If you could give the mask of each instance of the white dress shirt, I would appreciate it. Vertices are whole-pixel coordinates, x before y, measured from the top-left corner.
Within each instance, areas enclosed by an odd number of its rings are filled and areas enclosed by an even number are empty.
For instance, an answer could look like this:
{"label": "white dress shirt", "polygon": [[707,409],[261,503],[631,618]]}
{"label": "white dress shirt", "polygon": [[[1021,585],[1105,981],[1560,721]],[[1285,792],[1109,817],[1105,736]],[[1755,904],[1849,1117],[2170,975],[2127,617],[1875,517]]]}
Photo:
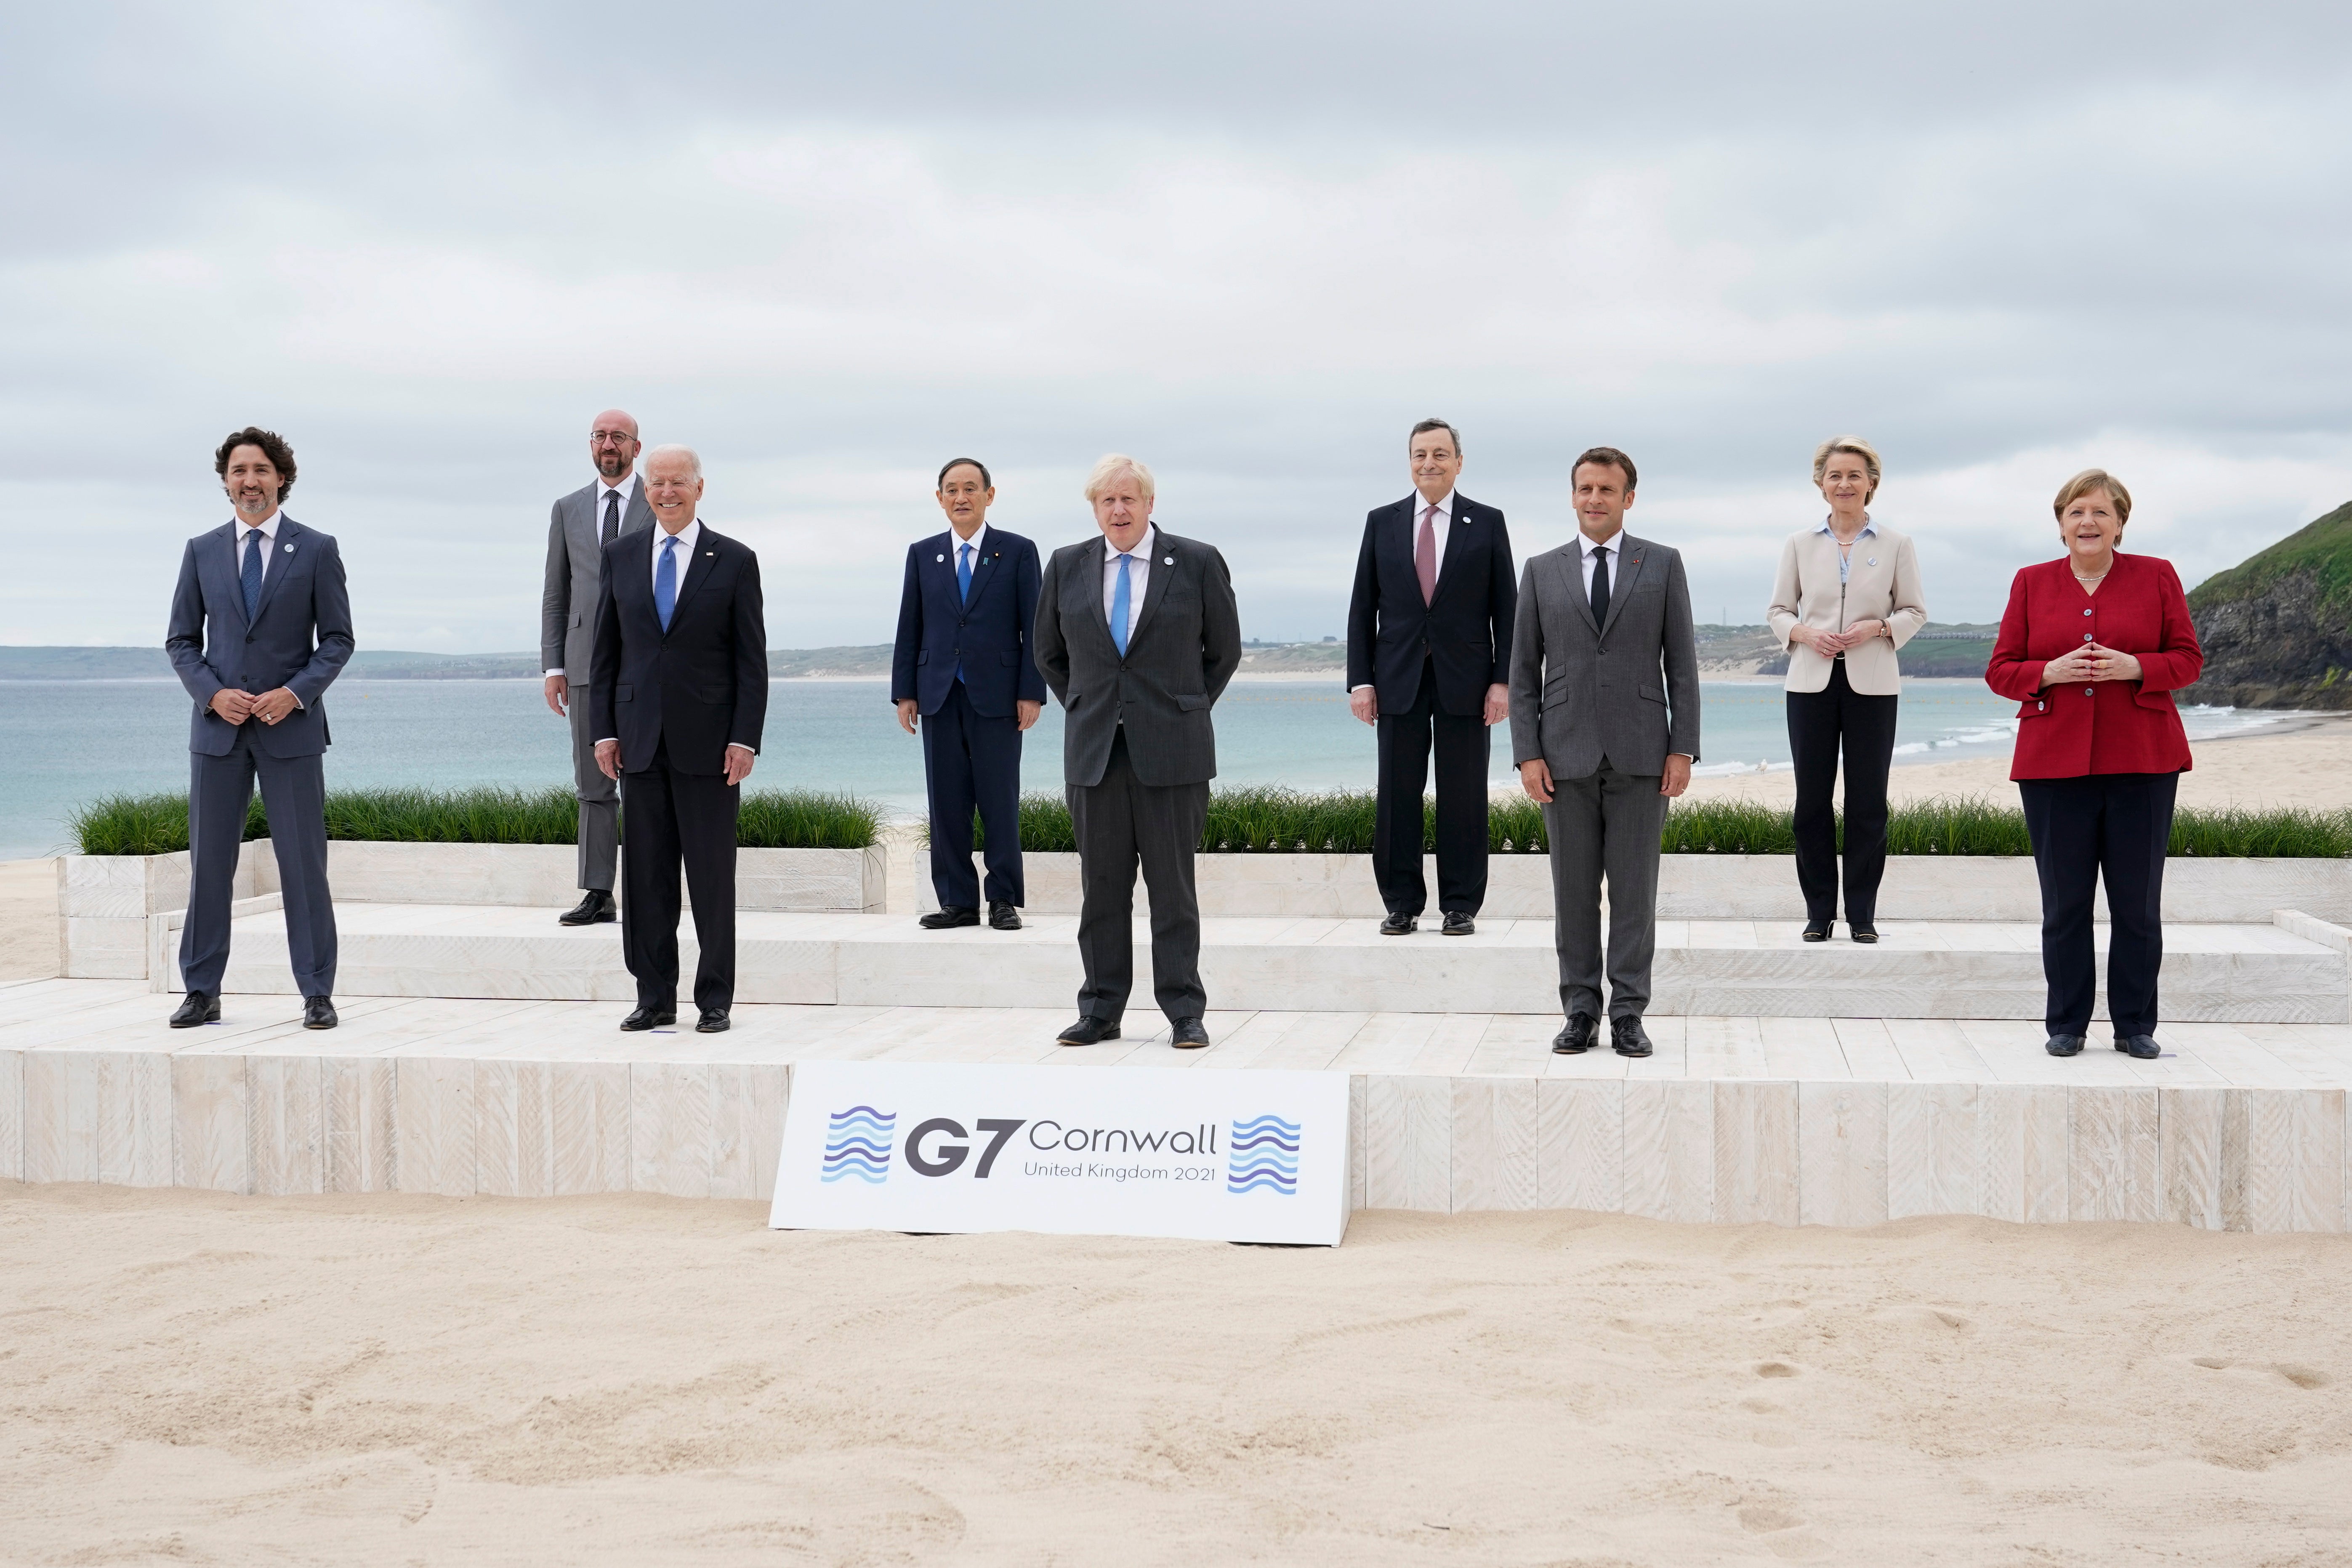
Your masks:
{"label": "white dress shirt", "polygon": [[[1148,524],[1143,537],[1129,554],[1129,610],[1126,634],[1130,638],[1144,604],[1145,594],[1157,545],[1156,528]],[[1106,535],[1103,587],[1103,600],[1108,624],[1116,595],[1120,552]]]}
{"label": "white dress shirt", "polygon": [[236,553],[235,562],[240,582],[252,534],[258,532],[263,538],[263,580],[266,585],[268,574],[275,564],[277,535],[282,515],[281,511],[275,510],[257,527],[246,526],[241,516],[235,519]]}
{"label": "white dress shirt", "polygon": [[961,551],[968,546],[972,551],[971,559],[972,570],[976,573],[984,556],[984,546],[988,526],[983,520],[968,541],[958,536],[951,525],[947,559],[951,570],[956,570],[962,559]]}
{"label": "white dress shirt", "polygon": [[1612,601],[1621,583],[1622,546],[1624,537],[1622,528],[1605,542],[1597,543],[1580,530],[1578,537],[1580,549],[1583,584],[1587,600],[1591,598],[1596,560],[1599,552],[1605,549],[1610,552],[1610,584]]}

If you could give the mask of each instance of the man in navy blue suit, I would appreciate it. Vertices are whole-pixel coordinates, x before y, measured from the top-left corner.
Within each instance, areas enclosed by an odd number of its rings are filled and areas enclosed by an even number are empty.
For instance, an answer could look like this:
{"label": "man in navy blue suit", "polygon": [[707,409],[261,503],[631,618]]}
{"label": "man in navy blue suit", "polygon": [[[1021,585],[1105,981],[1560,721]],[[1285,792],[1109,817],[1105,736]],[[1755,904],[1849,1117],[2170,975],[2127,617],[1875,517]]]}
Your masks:
{"label": "man in navy blue suit", "polygon": [[1347,677],[1354,716],[1377,727],[1378,775],[1373,871],[1389,914],[1380,928],[1389,936],[1412,934],[1425,905],[1423,790],[1435,751],[1435,858],[1444,936],[1471,936],[1487,886],[1489,728],[1508,716],[1508,676],[1517,595],[1511,550],[1503,512],[1461,497],[1454,486],[1462,466],[1461,439],[1446,421],[1423,419],[1409,438],[1409,466],[1415,494],[1368,514],[1348,622]]}
{"label": "man in navy blue suit", "polygon": [[1041,574],[1039,555],[1033,541],[986,523],[995,491],[984,464],[961,457],[941,469],[935,496],[950,524],[950,531],[918,541],[908,550],[893,661],[892,696],[902,728],[922,737],[929,809],[931,873],[940,909],[919,920],[929,930],[978,925],[982,883],[972,863],[972,818],[976,807],[983,828],[989,925],[999,931],[1020,929],[1019,907],[1026,901],[1017,822],[1022,736],[1040,716],[1046,687],[1033,657],[1032,639]]}
{"label": "man in navy blue suit", "polygon": [[323,696],[354,651],[345,572],[334,538],[299,524],[279,508],[298,474],[291,447],[274,432],[249,426],[230,435],[215,452],[215,470],[236,513],[231,521],[188,541],[171,606],[165,649],[192,699],[190,820],[191,887],[179,956],[187,997],[169,1022],[176,1029],[218,1020],[219,993],[230,949],[233,881],[257,778],[265,801],[281,885],[289,952],[307,1029],[333,1029],[338,936],[328,878],[322,754],[331,741]]}

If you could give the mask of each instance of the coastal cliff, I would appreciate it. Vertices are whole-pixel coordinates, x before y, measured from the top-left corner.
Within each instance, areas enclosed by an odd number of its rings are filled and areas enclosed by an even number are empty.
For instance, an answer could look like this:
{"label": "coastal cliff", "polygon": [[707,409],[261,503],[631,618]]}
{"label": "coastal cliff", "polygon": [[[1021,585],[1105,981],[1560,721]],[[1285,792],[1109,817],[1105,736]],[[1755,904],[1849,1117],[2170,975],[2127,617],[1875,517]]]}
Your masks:
{"label": "coastal cliff", "polygon": [[2221,706],[2327,710],[2352,709],[2352,503],[2345,504],[2235,567],[2208,579],[2189,593],[2188,601],[2206,657],[2202,681],[2179,694],[2184,701]]}

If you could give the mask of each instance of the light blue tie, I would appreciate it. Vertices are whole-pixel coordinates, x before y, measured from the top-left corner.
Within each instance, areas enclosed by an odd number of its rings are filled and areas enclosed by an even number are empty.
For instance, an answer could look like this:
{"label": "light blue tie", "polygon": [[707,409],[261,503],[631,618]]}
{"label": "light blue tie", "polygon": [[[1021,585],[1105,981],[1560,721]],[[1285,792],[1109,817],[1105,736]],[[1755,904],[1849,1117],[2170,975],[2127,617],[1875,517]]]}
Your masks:
{"label": "light blue tie", "polygon": [[961,558],[957,569],[961,600],[968,603],[971,583],[971,561],[973,548],[969,542],[961,546]]}
{"label": "light blue tie", "polygon": [[1115,645],[1122,659],[1126,654],[1129,642],[1131,598],[1129,567],[1132,558],[1129,554],[1122,553],[1119,557],[1110,619]]}
{"label": "light blue tie", "polygon": [[252,622],[257,613],[264,579],[263,555],[268,544],[268,536],[257,528],[247,531],[247,546],[241,567],[240,580],[248,625]]}
{"label": "light blue tie", "polygon": [[677,579],[675,550],[678,541],[678,536],[671,535],[664,541],[663,551],[656,567],[655,584],[655,598],[657,615],[663,632],[667,633],[670,626],[677,597]]}

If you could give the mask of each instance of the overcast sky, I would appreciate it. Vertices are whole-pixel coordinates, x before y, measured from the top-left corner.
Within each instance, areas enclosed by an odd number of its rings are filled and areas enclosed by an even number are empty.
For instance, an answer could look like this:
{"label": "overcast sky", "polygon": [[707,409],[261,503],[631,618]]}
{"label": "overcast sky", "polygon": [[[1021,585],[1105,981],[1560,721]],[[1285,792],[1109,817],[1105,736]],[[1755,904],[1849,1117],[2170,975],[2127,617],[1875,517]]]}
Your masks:
{"label": "overcast sky", "polygon": [[705,519],[760,550],[776,647],[887,641],[907,543],[943,527],[929,493],[940,461],[971,453],[997,471],[997,522],[1052,548],[1092,528],[1077,486],[1098,454],[1129,451],[1158,470],[1161,524],[1226,552],[1251,636],[1338,634],[1365,510],[1405,494],[1405,432],[1433,413],[1465,432],[1464,494],[1505,508],[1521,557],[1567,538],[1566,461],[1596,442],[1626,447],[1643,470],[1633,530],[1684,549],[1700,620],[1760,621],[1780,539],[1823,510],[1808,480],[1813,444],[1836,431],[1868,434],[1888,465],[1875,516],[1918,537],[1935,619],[1993,618],[2016,566],[2057,553],[2049,497],[2078,467],[2108,465],[2136,492],[2128,548],[2172,558],[2191,584],[2352,497],[2352,15],[2345,5],[210,5],[183,3],[0,12],[0,389],[22,465],[12,570],[0,578],[0,642],[159,643],[182,540],[229,515],[210,467],[219,436],[250,421],[286,434],[302,468],[289,513],[341,538],[362,647],[463,652],[532,648],[550,501],[587,481],[590,418],[614,402],[706,458]]}

